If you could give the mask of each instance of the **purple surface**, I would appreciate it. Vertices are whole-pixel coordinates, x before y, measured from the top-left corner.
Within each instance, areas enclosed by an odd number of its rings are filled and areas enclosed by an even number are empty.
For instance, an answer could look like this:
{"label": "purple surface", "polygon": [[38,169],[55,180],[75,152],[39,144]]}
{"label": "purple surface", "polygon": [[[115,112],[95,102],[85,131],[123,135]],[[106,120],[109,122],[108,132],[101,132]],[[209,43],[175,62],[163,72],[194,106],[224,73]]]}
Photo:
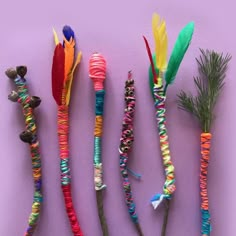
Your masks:
{"label": "purple surface", "polygon": [[[118,1],[103,0],[99,1],[31,1],[27,0],[15,1],[9,0],[1,4],[0,13],[1,39],[0,50],[1,100],[0,113],[1,169],[0,174],[1,184],[0,207],[0,235],[14,236],[23,235],[31,207],[33,186],[28,146],[19,140],[18,135],[24,128],[24,123],[19,105],[12,103],[6,99],[12,88],[12,84],[4,74],[5,68],[25,63],[28,67],[28,80],[31,93],[42,98],[42,104],[36,111],[43,165],[43,173],[44,201],[41,218],[35,236],[71,236],[69,224],[65,213],[60,185],[59,159],[58,154],[56,115],[56,105],[51,94],[51,65],[54,46],[52,26],[59,32],[64,24],[70,24],[75,31],[78,44],[83,53],[83,59],[74,82],[71,106],[71,159],[73,183],[73,195],[78,217],[85,236],[102,236],[98,218],[93,183],[93,160],[94,93],[91,82],[88,78],[88,60],[92,52],[97,51],[103,53],[107,60],[107,72],[103,148],[104,180],[108,187],[105,194],[105,211],[110,231],[110,236],[135,236],[136,232],[129,218],[123,197],[118,160],[118,148],[123,112],[123,89],[128,70],[132,69],[136,82],[137,106],[135,122],[135,143],[128,167],[142,174],[141,183],[131,178],[137,209],[145,236],[153,236],[160,235],[163,213],[163,207],[154,212],[149,202],[150,197],[155,193],[160,192],[164,181],[154,114],[153,102],[149,92],[147,77],[149,63],[142,36],[146,35],[152,46],[151,17],[153,12],[158,11],[166,20],[169,39],[169,49],[173,48],[174,42],[180,29],[191,20],[195,21],[196,27],[192,43],[182,64],[175,83],[168,91],[167,108],[167,118],[172,157],[176,167],[177,190],[171,208],[169,222],[168,235],[177,236],[200,236],[199,189],[198,177],[199,173],[199,151],[200,129],[191,116],[177,109],[176,102],[176,94],[182,89],[193,91],[193,77],[196,73],[195,57],[199,55],[198,47],[208,48],[231,53],[235,58],[236,54],[234,25],[235,19],[235,4],[233,0],[223,1],[191,1],[187,0],[171,1],[126,1],[122,0]],[[227,83],[216,109],[217,116],[212,131],[213,135],[212,152],[209,174],[209,192],[213,226],[212,236],[234,236],[236,228],[234,221],[236,217],[234,196],[235,192],[233,177],[236,150],[235,141],[235,83],[234,79],[236,72],[233,57],[227,78]]]}

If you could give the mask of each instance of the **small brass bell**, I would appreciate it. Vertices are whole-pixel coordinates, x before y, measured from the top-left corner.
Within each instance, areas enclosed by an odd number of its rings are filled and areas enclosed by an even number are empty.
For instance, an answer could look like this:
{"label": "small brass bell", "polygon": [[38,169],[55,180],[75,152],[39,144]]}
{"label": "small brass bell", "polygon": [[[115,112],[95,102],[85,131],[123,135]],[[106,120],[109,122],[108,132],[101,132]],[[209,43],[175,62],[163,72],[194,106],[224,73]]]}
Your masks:
{"label": "small brass bell", "polygon": [[27,131],[23,131],[20,135],[20,138],[23,142],[27,143],[31,143],[33,139],[33,135],[30,131],[26,130]]}
{"label": "small brass bell", "polygon": [[17,92],[13,90],[8,96],[8,99],[13,102],[17,102],[17,101],[19,97]]}
{"label": "small brass bell", "polygon": [[20,66],[16,67],[17,74],[22,78],[24,78],[25,74],[26,76],[27,71],[27,67],[25,66]]}
{"label": "small brass bell", "polygon": [[29,103],[31,108],[35,108],[39,106],[41,102],[41,101],[40,97],[34,96],[32,96]]}
{"label": "small brass bell", "polygon": [[8,68],[10,69],[7,69],[5,73],[8,77],[9,78],[13,80],[16,79],[17,75],[17,71],[13,68]]}

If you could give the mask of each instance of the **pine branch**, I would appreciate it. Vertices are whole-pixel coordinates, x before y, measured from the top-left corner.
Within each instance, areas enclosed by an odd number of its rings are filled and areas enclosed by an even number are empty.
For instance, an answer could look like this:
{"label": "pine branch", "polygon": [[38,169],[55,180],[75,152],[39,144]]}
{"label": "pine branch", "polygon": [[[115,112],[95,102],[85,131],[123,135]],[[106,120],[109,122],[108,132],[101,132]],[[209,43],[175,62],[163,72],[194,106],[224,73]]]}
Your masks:
{"label": "pine branch", "polygon": [[196,115],[194,100],[194,98],[190,93],[189,95],[187,94],[183,91],[181,91],[180,94],[176,95],[178,96],[178,101],[177,99],[178,106],[179,108],[195,115]]}
{"label": "pine branch", "polygon": [[203,132],[209,132],[213,119],[213,112],[216,102],[221,91],[225,84],[224,79],[225,79],[229,61],[231,60],[231,56],[229,54],[223,55],[223,53],[220,54],[214,51],[212,51],[200,49],[201,55],[200,53],[199,59],[196,59],[198,65],[199,75],[198,77],[194,77],[194,82],[197,89],[197,96],[193,97],[194,96],[190,94],[188,95],[182,90],[178,96],[178,104],[179,108],[191,113],[198,118],[202,128]]}

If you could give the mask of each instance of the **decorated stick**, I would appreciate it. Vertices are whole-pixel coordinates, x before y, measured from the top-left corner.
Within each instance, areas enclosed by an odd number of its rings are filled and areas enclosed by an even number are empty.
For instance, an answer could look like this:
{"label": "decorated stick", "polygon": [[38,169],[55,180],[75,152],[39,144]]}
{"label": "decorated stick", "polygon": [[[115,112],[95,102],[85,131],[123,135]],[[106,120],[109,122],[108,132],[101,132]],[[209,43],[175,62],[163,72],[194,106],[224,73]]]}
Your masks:
{"label": "decorated stick", "polygon": [[75,236],[82,236],[83,234],[80,228],[76,215],[72,200],[71,187],[71,179],[69,161],[69,146],[68,142],[69,128],[69,106],[72,83],[73,78],[75,70],[81,59],[81,52],[79,52],[77,58],[74,63],[75,45],[75,39],[73,30],[68,26],[63,27],[63,33],[64,37],[63,44],[59,43],[58,36],[54,30],[54,36],[56,47],[54,52],[52,70],[52,93],[55,100],[58,106],[58,134],[60,153],[61,182],[61,187],[63,192],[65,203],[66,210],[71,226],[72,231]]}
{"label": "decorated stick", "polygon": [[32,211],[29,217],[28,223],[28,227],[24,235],[29,236],[33,235],[39,219],[41,206],[43,198],[42,191],[41,165],[41,161],[39,147],[39,142],[37,136],[37,131],[35,119],[33,112],[35,108],[39,106],[41,101],[39,97],[29,95],[26,79],[24,78],[27,72],[27,68],[24,66],[20,66],[15,69],[17,70],[11,68],[6,71],[6,75],[13,80],[17,88],[17,91],[12,91],[8,98],[11,101],[20,103],[22,107],[24,117],[26,126],[24,131],[20,134],[20,139],[24,142],[29,144],[30,148],[32,165],[34,185],[34,195],[32,207]]}
{"label": "decorated stick", "polygon": [[103,233],[103,236],[108,236],[109,234],[103,207],[103,190],[107,187],[103,182],[103,176],[101,152],[101,143],[102,139],[103,119],[104,99],[105,93],[104,86],[104,82],[106,75],[106,63],[105,59],[102,55],[98,53],[94,53],[91,57],[89,63],[89,76],[93,81],[96,99],[95,114],[94,142],[94,182],[96,193],[98,212],[101,225]]}
{"label": "decorated stick", "polygon": [[224,85],[224,80],[226,76],[227,67],[231,57],[229,54],[225,56],[214,51],[205,50],[207,51],[201,50],[201,55],[197,61],[199,72],[199,77],[195,77],[194,80],[197,90],[197,96],[195,96],[188,94],[183,91],[182,90],[178,96],[178,104],[179,108],[184,110],[194,115],[198,119],[201,126],[202,131],[200,139],[201,147],[200,172],[200,186],[201,208],[201,219],[202,217],[201,234],[203,236],[209,236],[212,229],[211,223],[211,219],[209,211],[209,205],[207,185],[207,175],[210,156],[210,150],[212,135],[210,131],[211,127],[214,117],[213,111],[219,95]]}
{"label": "decorated stick", "polygon": [[[151,64],[149,76],[151,92],[153,96],[155,105],[157,123],[159,135],[161,152],[166,179],[163,187],[163,191],[161,194],[157,194],[150,200],[155,210],[158,207],[160,203],[164,201],[166,210],[165,212],[162,230],[162,236],[166,235],[166,231],[168,219],[169,206],[172,196],[175,191],[175,177],[174,166],[171,159],[166,124],[166,110],[165,106],[166,96],[166,92],[169,85],[173,83],[182,60],[187,50],[191,40],[194,28],[194,24],[192,22],[188,24],[183,28],[178,37],[167,65],[167,51],[168,41],[165,21],[161,19],[159,15],[155,14],[154,13],[152,21],[152,27],[155,44],[155,52],[153,57],[147,40],[144,36],[146,47]],[[165,78],[165,86],[163,86],[163,81]]]}
{"label": "decorated stick", "polygon": [[125,199],[129,214],[131,218],[131,219],[135,225],[139,236],[143,236],[142,230],[140,226],[138,216],[136,212],[136,206],[133,199],[131,187],[131,184],[129,180],[128,173],[128,166],[127,168],[128,160],[128,154],[132,146],[134,140],[133,127],[133,121],[135,109],[135,93],[134,80],[132,79],[132,75],[129,71],[128,78],[125,83],[125,109],[123,121],[122,126],[122,135],[120,141],[119,154],[120,152],[120,170],[123,180],[123,188],[125,195]]}

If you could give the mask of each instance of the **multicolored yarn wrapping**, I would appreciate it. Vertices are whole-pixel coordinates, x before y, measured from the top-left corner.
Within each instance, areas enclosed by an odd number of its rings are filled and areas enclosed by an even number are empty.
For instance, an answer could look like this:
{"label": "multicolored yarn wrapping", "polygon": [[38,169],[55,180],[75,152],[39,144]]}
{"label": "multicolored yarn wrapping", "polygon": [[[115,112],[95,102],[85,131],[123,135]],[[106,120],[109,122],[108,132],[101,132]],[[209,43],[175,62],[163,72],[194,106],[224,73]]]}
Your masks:
{"label": "multicolored yarn wrapping", "polygon": [[122,135],[121,135],[119,151],[120,155],[120,171],[123,178],[123,188],[125,195],[125,199],[131,219],[135,225],[140,236],[143,235],[141,228],[139,224],[138,216],[136,212],[136,206],[133,199],[131,187],[131,184],[128,177],[128,171],[129,171],[127,166],[128,162],[128,154],[132,146],[134,140],[133,127],[133,120],[135,109],[135,93],[134,80],[130,77],[132,77],[131,71],[130,73],[129,71],[128,78],[125,83],[125,111],[122,126]]}
{"label": "multicolored yarn wrapping", "polygon": [[153,91],[154,98],[156,111],[156,115],[158,127],[159,136],[160,140],[161,154],[162,152],[163,165],[165,169],[165,173],[166,177],[165,183],[163,187],[163,192],[164,193],[155,195],[151,200],[151,201],[154,208],[155,210],[161,202],[165,199],[170,200],[173,194],[176,189],[175,184],[175,179],[174,168],[173,163],[172,163],[170,154],[168,138],[166,124],[166,120],[165,111],[166,113],[165,104],[166,97],[164,94],[163,88],[164,87],[156,85],[158,86],[154,86]]}
{"label": "multicolored yarn wrapping", "polygon": [[103,182],[103,172],[102,168],[101,149],[102,134],[103,122],[103,114],[104,100],[105,92],[103,84],[106,76],[106,63],[105,59],[102,55],[98,53],[94,53],[91,57],[89,63],[89,77],[93,80],[96,99],[95,112],[95,117],[94,140],[94,183],[96,192],[98,211],[100,221],[103,233],[103,236],[108,236],[109,234],[103,207],[103,190],[107,187]]}
{"label": "multicolored yarn wrapping", "polygon": [[[167,200],[166,209],[162,230],[162,236],[166,235],[166,230],[168,218],[169,205],[169,201],[176,189],[175,184],[175,180],[174,167],[171,160],[166,126],[165,107],[166,94],[168,86],[174,82],[178,70],[191,41],[194,29],[194,23],[192,22],[188,23],[180,32],[176,41],[170,57],[168,63],[167,62],[168,40],[165,22],[158,14],[154,13],[152,19],[152,28],[155,45],[155,52],[153,56],[147,40],[143,35],[150,62],[149,79],[151,91],[155,102],[156,114],[158,125],[158,129],[163,163],[165,170],[166,179],[163,188],[163,193],[155,195],[151,200],[151,202],[155,210],[163,200]],[[165,87],[162,86],[165,79]]]}
{"label": "multicolored yarn wrapping", "polygon": [[72,231],[75,236],[84,236],[80,228],[75,211],[72,200],[71,187],[71,179],[69,163],[69,146],[68,142],[69,130],[69,106],[71,90],[72,83],[74,72],[81,59],[81,52],[79,52],[76,61],[74,62],[75,41],[74,36],[74,31],[68,26],[64,26],[63,31],[64,37],[63,44],[59,43],[59,41],[56,33],[54,30],[54,37],[56,46],[53,59],[52,72],[52,90],[53,96],[58,105],[58,133],[60,152],[61,164],[60,162],[61,172],[61,185],[64,197],[65,204],[68,217],[70,221]]}
{"label": "multicolored yarn wrapping", "polygon": [[28,227],[24,235],[29,236],[33,235],[39,219],[41,206],[43,200],[42,189],[41,165],[41,161],[39,147],[39,142],[37,136],[37,130],[34,116],[33,111],[39,105],[41,101],[39,97],[30,96],[28,90],[26,80],[24,77],[28,69],[25,66],[21,66],[16,69],[8,69],[6,72],[7,76],[13,80],[17,88],[17,92],[13,91],[9,96],[9,100],[16,102],[16,101],[22,105],[23,113],[25,120],[25,124],[26,126],[25,131],[20,134],[20,137],[23,142],[29,143],[30,147],[33,174],[34,184],[34,195],[32,207],[32,211],[29,217],[28,223]]}
{"label": "multicolored yarn wrapping", "polygon": [[210,154],[211,134],[209,133],[202,133],[201,136],[201,159],[200,178],[200,187],[201,205],[202,225],[202,227],[201,232],[202,236],[209,236],[212,229],[211,224],[211,220],[209,210],[208,201],[207,182],[207,174],[209,162]]}

